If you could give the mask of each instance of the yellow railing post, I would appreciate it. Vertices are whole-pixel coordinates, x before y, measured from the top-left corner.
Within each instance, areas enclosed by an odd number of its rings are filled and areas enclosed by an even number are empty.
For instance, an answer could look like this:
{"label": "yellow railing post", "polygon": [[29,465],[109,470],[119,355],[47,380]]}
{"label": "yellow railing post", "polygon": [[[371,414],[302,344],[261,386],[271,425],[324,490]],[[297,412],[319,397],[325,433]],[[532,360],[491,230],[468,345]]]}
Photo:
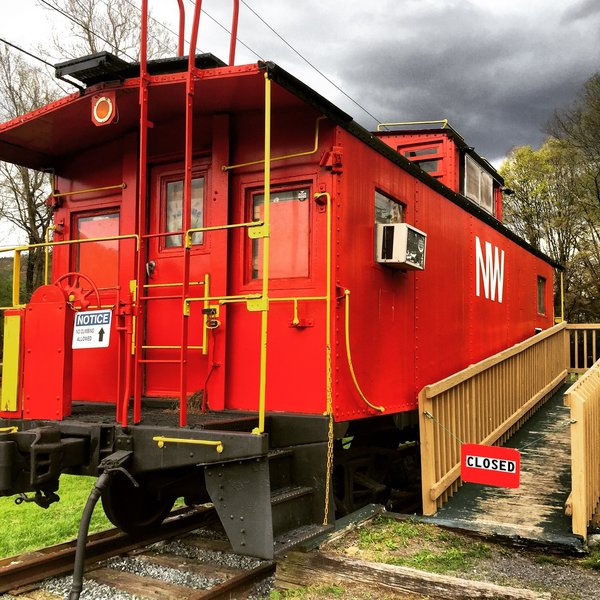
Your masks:
{"label": "yellow railing post", "polygon": [[256,434],[262,434],[265,429],[266,387],[268,328],[269,292],[269,263],[270,241],[270,195],[271,149],[271,81],[265,72],[265,115],[264,138],[264,196],[263,219],[264,223],[263,244],[262,295],[261,302],[261,326],[259,392],[259,426],[252,431]]}
{"label": "yellow railing post", "polygon": [[12,301],[13,307],[20,306],[20,282],[21,260],[21,253],[23,250],[23,248],[14,248],[13,271],[13,278],[12,297]]}

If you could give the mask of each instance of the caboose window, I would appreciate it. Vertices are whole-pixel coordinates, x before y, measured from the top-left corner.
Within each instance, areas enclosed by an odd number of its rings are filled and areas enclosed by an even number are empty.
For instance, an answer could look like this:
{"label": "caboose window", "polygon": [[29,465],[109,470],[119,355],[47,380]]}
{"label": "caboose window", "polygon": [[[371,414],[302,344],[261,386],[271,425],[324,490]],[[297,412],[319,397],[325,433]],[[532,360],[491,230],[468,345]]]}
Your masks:
{"label": "caboose window", "polygon": [[[74,255],[75,270],[89,276],[98,288],[115,288],[118,284],[118,259],[119,243],[115,240],[89,242],[75,245]],[[77,239],[105,238],[119,235],[119,212],[77,216],[76,223]]]}
{"label": "caboose window", "polygon": [[493,178],[480,165],[469,156],[465,154],[465,179],[464,192],[467,197],[478,204],[488,212],[494,214],[493,191]]}
{"label": "caboose window", "polygon": [[[270,222],[271,226],[270,239],[270,250],[269,277],[276,279],[309,277],[309,225],[310,191],[307,186],[295,189],[281,190],[272,190],[270,197]],[[252,243],[251,279],[256,280],[262,278],[263,254],[263,241],[255,239]],[[260,193],[252,195],[252,219],[256,221],[262,221],[264,212],[264,194]]]}
{"label": "caboose window", "polygon": [[394,223],[400,223],[404,221],[404,206],[398,202],[376,190],[375,193],[375,223],[383,223],[387,224]]}
{"label": "caboose window", "polygon": [[[182,231],[182,225],[183,188],[184,184],[183,180],[169,181],[166,185],[166,200],[165,204],[166,216],[165,215],[166,232],[177,231]],[[191,228],[200,228],[204,226],[204,177],[197,177],[192,179],[191,224]],[[165,246],[169,248],[182,246],[182,235],[166,236]],[[203,243],[203,232],[197,232],[192,235],[192,242],[195,246]]]}
{"label": "caboose window", "polygon": [[421,169],[428,173],[437,173],[439,170],[439,159],[423,159],[423,157],[427,157],[438,154],[438,147],[429,147],[425,148],[406,150],[402,154],[417,164]]}
{"label": "caboose window", "polygon": [[537,278],[537,308],[538,314],[545,315],[546,313],[546,278],[539,276]]}

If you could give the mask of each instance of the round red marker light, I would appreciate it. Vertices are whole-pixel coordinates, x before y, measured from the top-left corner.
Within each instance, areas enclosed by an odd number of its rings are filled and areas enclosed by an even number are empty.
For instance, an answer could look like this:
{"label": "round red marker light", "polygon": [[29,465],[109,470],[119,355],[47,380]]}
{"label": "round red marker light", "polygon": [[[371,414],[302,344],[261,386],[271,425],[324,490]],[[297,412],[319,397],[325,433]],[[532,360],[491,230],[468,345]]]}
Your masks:
{"label": "round red marker light", "polygon": [[94,104],[93,109],[93,116],[95,121],[101,124],[106,123],[113,115],[114,107],[113,102],[109,97],[103,96],[97,99]]}

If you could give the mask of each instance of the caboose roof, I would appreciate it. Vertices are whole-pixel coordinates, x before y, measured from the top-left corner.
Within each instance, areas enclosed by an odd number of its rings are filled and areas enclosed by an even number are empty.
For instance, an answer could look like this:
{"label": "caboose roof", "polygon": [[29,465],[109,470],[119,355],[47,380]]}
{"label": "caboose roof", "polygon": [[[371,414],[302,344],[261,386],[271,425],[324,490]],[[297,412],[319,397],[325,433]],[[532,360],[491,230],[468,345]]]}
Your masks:
{"label": "caboose roof", "polygon": [[[0,160],[39,170],[57,169],[72,156],[88,148],[119,139],[139,128],[139,65],[122,66],[122,71],[116,75],[108,69],[104,75],[93,74],[91,78],[79,80],[95,83],[85,89],[0,125]],[[272,105],[280,108],[310,106],[436,191],[556,268],[562,269],[562,266],[509,230],[490,214],[463,196],[449,189],[353,120],[350,116],[298,79],[274,63],[268,62],[239,66],[216,66],[213,60],[206,57],[196,63],[200,71],[195,84],[194,114],[207,114],[259,110],[264,108],[264,72],[277,84],[272,90]],[[151,73],[154,68],[153,83],[148,89],[148,117],[150,121],[167,121],[184,116],[187,59],[176,59],[169,61],[158,61],[156,68],[148,66]],[[92,123],[90,98],[107,90],[117,90],[118,119],[109,126],[97,127]]]}

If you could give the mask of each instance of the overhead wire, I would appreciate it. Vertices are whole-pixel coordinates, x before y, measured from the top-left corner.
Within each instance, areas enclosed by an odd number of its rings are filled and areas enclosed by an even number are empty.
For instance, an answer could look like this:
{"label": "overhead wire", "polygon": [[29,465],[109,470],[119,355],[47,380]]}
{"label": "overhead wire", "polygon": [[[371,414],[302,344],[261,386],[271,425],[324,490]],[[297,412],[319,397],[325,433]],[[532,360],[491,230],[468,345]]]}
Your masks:
{"label": "overhead wire", "polygon": [[40,57],[4,39],[0,37],[0,42],[17,50],[24,54],[25,54],[38,61],[41,62],[47,66],[54,68],[54,65],[53,65]]}
{"label": "overhead wire", "polygon": [[[214,17],[204,9],[201,9],[201,12],[205,15],[223,30],[231,36],[231,31]],[[248,46],[244,41],[237,37],[236,40],[250,52],[260,60],[264,60],[262,56],[256,51]],[[191,6],[195,6],[194,0],[188,0],[188,2]]]}
{"label": "overhead wire", "polygon": [[272,32],[303,61],[313,69],[322,77],[335,88],[358,107],[378,123],[378,124],[382,122],[357,101],[353,98],[312,63],[297,50],[281,35],[261,16],[244,0],[240,0],[242,4]]}
{"label": "overhead wire", "polygon": [[[319,75],[377,123],[383,122],[374,115],[360,103],[356,100],[316,66],[291,44],[253,8],[244,0],[240,1],[251,13],[304,62]],[[95,37],[99,39],[112,48],[116,50],[115,46],[96,32],[61,9],[46,0],[38,0],[43,4],[67,18]],[[204,9],[201,11],[217,25],[226,32],[231,34],[230,30]],[[261,60],[263,60],[262,56],[243,41],[237,37],[239,43]],[[178,35],[164,24],[154,18],[154,21],[174,35]],[[134,62],[137,60],[124,51],[123,54]],[[129,0],[124,0],[129,4],[140,10]],[[188,3],[194,6],[194,0],[188,0]]]}
{"label": "overhead wire", "polygon": [[[5,39],[0,37],[0,42],[42,63],[46,66],[50,67],[54,69],[56,67],[39,56],[34,54],[11,42]],[[69,92],[56,82],[56,78],[51,75],[46,71],[39,68],[33,65],[29,65],[42,75],[50,79],[59,89],[65,93]],[[63,79],[62,81],[71,85],[78,87],[76,83]]]}

